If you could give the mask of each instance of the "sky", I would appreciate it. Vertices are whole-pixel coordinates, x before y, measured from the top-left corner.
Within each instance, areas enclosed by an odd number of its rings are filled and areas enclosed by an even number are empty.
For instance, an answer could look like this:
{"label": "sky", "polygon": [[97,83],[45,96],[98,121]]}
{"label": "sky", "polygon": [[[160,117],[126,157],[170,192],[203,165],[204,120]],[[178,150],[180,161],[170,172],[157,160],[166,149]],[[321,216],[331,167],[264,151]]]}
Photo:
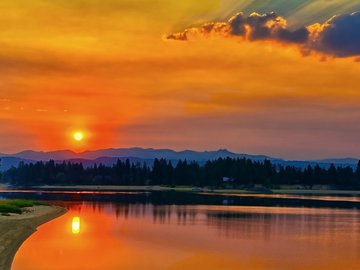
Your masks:
{"label": "sky", "polygon": [[[116,147],[142,147],[205,150],[223,149],[252,154],[262,154],[290,159],[314,159],[330,157],[360,157],[360,12],[360,0],[196,0],[1,0],[0,8],[0,152],[11,153],[27,149],[48,151],[59,149],[82,150]],[[80,142],[72,139],[74,132],[82,132],[85,138]]]}

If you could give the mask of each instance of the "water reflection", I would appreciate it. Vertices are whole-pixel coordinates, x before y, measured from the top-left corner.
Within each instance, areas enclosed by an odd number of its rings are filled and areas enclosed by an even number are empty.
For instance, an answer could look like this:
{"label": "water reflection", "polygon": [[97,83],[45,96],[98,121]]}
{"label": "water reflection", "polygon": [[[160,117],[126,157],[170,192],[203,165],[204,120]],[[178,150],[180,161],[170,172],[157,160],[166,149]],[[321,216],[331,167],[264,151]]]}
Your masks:
{"label": "water reflection", "polygon": [[352,196],[338,196],[300,195],[261,194],[230,194],[179,192],[155,192],[157,191],[148,192],[128,191],[130,192],[94,191],[56,191],[30,190],[0,191],[0,196],[4,198],[13,199],[33,199],[47,201],[78,201],[116,202],[120,204],[141,204],[164,205],[231,205],[254,206],[271,206],[298,207],[335,208],[351,209],[355,208],[360,209],[360,197],[356,195]]}
{"label": "water reflection", "polygon": [[72,222],[72,227],[71,225],[72,233],[75,234],[79,234],[80,232],[80,218],[78,217],[73,217]]}
{"label": "water reflection", "polygon": [[264,270],[301,269],[332,270],[339,269],[356,270],[360,269],[360,259],[358,255],[360,251],[360,212],[355,209],[324,209],[308,208],[200,205],[171,205],[131,204],[92,202],[61,202],[70,210],[67,214],[39,228],[38,232],[26,241],[17,254],[13,266],[13,270],[57,270],[104,269],[108,270],[125,269],[227,269]]}
{"label": "water reflection", "polygon": [[[345,230],[355,236],[360,236],[360,212],[355,209],[351,210],[307,208],[301,207],[296,208],[284,207],[210,206],[163,205],[141,204],[127,204],[92,202],[72,203],[61,203],[73,212],[80,213],[89,209],[95,213],[100,214],[104,212],[112,216],[117,220],[138,219],[146,219],[154,224],[172,224],[188,226],[191,225],[206,225],[208,228],[217,230],[220,236],[233,238],[250,237],[252,234],[257,236],[261,235],[265,238],[275,237],[280,235],[286,237],[291,237],[291,235],[301,236],[303,234],[310,237],[320,235],[320,231],[330,233]],[[355,241],[358,238],[351,238]]]}

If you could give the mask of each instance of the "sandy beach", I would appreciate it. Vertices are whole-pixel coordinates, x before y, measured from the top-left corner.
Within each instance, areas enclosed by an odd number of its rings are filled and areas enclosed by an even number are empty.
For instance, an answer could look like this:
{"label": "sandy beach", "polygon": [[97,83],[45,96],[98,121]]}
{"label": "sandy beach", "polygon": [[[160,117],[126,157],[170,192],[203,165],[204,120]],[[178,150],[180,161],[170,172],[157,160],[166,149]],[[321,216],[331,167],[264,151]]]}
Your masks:
{"label": "sandy beach", "polygon": [[66,212],[66,209],[60,207],[54,206],[36,206],[32,207],[25,208],[24,213],[20,215],[0,216],[0,270],[10,270],[12,262],[17,251],[24,241],[31,235],[36,231],[37,227],[53,219],[62,215]]}

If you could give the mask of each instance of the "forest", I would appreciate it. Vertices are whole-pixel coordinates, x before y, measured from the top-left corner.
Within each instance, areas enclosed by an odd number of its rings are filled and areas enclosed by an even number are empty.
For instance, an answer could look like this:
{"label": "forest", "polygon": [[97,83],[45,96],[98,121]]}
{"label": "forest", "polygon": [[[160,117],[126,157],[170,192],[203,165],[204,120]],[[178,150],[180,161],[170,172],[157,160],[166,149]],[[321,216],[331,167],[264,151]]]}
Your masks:
{"label": "forest", "polygon": [[119,160],[112,166],[107,166],[100,164],[85,168],[81,163],[61,162],[56,162],[52,160],[45,162],[40,161],[28,164],[20,163],[18,167],[13,167],[3,173],[1,181],[15,186],[60,185],[167,185],[171,186],[184,185],[215,188],[220,187],[230,187],[234,188],[245,187],[250,187],[256,184],[260,184],[266,187],[273,187],[279,185],[302,185],[308,187],[318,184],[335,186],[339,188],[343,187],[360,188],[360,160],[355,171],[350,167],[337,167],[333,164],[326,169],[316,165],[302,169],[292,166],[273,165],[268,159],[261,162],[248,159],[219,158],[215,160],[208,161],[202,166],[197,163],[184,160],[179,161],[174,165],[166,159],[155,159],[152,166],[138,163],[132,163],[128,160],[124,161]]}

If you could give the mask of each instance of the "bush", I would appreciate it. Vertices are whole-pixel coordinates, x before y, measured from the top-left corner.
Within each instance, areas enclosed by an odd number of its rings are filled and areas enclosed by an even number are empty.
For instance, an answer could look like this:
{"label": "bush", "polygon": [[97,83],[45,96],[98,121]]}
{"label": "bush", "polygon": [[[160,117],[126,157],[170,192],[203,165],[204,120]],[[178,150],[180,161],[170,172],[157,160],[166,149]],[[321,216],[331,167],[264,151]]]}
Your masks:
{"label": "bush", "polygon": [[4,214],[5,213],[10,213],[21,214],[22,212],[22,208],[26,207],[30,207],[38,205],[42,205],[43,204],[37,201],[27,200],[2,200],[4,201],[0,201],[0,213]]}

